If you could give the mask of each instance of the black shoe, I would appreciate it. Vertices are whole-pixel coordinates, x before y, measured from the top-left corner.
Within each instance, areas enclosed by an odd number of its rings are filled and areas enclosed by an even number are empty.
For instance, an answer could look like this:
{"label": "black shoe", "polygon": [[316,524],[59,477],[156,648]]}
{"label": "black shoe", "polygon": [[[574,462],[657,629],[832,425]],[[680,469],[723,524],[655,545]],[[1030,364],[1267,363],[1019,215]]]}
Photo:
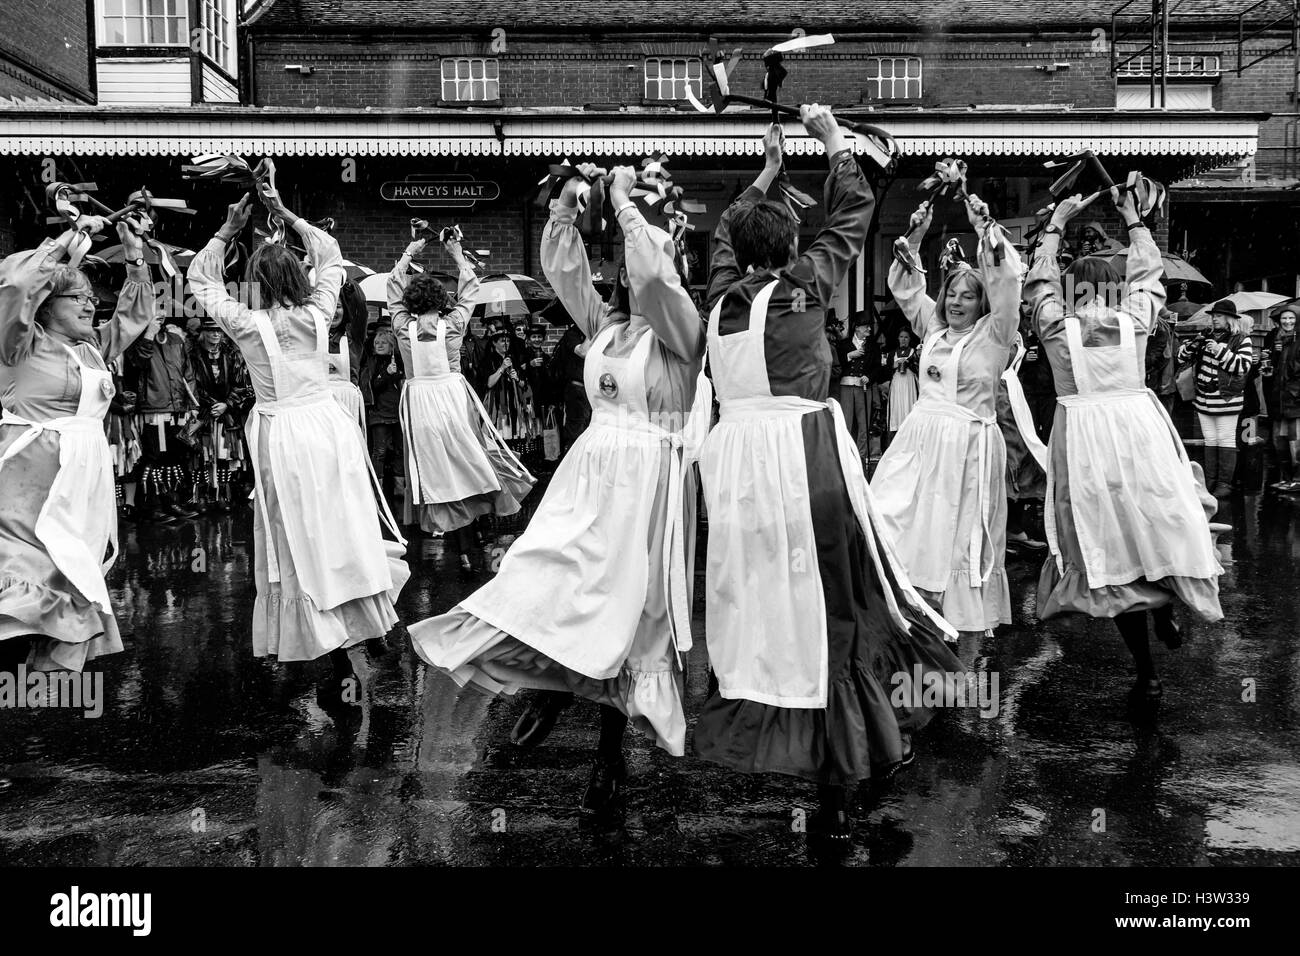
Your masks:
{"label": "black shoe", "polygon": [[1129,700],[1134,703],[1153,703],[1160,700],[1163,695],[1163,685],[1157,677],[1148,679],[1138,678],[1129,692]]}
{"label": "black shoe", "polygon": [[599,755],[593,763],[591,776],[580,805],[580,813],[587,818],[601,817],[608,813],[622,796],[627,774],[625,758],[620,754],[616,759],[609,759]]}
{"label": "black shoe", "polygon": [[198,517],[198,512],[189,510],[175,503],[168,503],[162,510],[174,517],[184,520],[189,520]]}
{"label": "black shoe", "polygon": [[1153,628],[1158,638],[1169,650],[1176,650],[1184,644],[1180,626],[1170,617],[1164,620],[1158,615],[1153,615]]}
{"label": "black shoe", "polygon": [[559,714],[572,703],[573,697],[571,693],[550,691],[543,691],[535,694],[513,728],[510,737],[511,743],[523,749],[531,749],[541,744],[550,733],[558,719]]}

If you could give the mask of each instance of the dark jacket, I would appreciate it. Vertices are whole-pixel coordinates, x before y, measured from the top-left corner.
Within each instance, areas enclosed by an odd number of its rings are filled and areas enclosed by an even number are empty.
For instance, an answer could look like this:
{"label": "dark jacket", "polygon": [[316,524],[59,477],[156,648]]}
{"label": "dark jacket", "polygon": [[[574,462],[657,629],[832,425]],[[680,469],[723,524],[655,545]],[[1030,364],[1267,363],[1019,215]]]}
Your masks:
{"label": "dark jacket", "polygon": [[1275,420],[1282,418],[1300,418],[1300,337],[1294,334],[1286,338],[1282,337],[1280,329],[1272,329],[1265,337],[1263,351],[1272,367],[1272,374],[1263,378],[1265,400],[1269,417]]}
{"label": "dark jacket", "polygon": [[165,326],[165,339],[158,341],[146,335],[141,336],[127,352],[128,363],[137,375],[137,411],[143,414],[171,412],[181,413],[195,409],[195,402],[190,398],[194,393],[195,380],[190,358],[190,344],[184,332],[173,326]]}
{"label": "dark jacket", "polygon": [[849,353],[855,351],[852,335],[836,343],[837,360],[840,367],[840,377],[867,377],[872,384],[880,378],[881,353],[874,336],[868,335],[861,348],[862,354],[855,358],[849,359]]}
{"label": "dark jacket", "polygon": [[556,393],[563,394],[565,386],[570,382],[582,383],[584,378],[584,357],[577,354],[575,350],[586,339],[581,330],[575,325],[566,330],[553,351],[548,371]]}
{"label": "dark jacket", "polygon": [[214,361],[210,360],[206,350],[201,343],[191,356],[196,395],[202,421],[211,418],[211,410],[215,404],[226,404],[228,408],[224,421],[228,427],[237,427],[243,423],[254,402],[254,394],[245,364],[239,354],[224,344],[220,348]]}
{"label": "dark jacket", "polygon": [[[398,410],[404,373],[401,360],[395,355],[379,355],[371,352],[367,356],[361,375],[361,387],[368,412],[367,417],[369,424],[393,424],[399,420]],[[389,369],[395,364],[395,372]]]}

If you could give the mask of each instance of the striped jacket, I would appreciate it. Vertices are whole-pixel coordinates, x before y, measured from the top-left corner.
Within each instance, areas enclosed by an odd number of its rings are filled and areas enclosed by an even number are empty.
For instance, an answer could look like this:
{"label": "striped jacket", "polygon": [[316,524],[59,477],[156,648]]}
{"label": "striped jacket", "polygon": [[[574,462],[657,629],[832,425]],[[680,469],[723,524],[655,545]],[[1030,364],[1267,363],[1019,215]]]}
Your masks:
{"label": "striped jacket", "polygon": [[1197,360],[1195,387],[1196,391],[1194,405],[1197,411],[1209,415],[1240,415],[1244,407],[1244,393],[1231,398],[1223,396],[1219,389],[1219,369],[1234,374],[1245,375],[1254,363],[1254,356],[1251,340],[1246,336],[1234,336],[1232,340],[1223,344],[1228,347],[1219,355],[1213,354],[1213,340],[1194,339],[1183,344],[1179,351],[1180,364]]}

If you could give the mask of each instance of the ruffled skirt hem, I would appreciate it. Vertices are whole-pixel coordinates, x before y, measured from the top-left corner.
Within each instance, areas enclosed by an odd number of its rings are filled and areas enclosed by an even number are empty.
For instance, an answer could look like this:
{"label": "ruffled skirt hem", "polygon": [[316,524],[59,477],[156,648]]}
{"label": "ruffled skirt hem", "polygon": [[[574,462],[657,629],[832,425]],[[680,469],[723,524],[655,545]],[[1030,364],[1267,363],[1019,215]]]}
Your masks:
{"label": "ruffled skirt hem", "polygon": [[940,592],[917,589],[957,631],[978,632],[994,629],[1001,624],[1012,624],[1009,583],[1004,567],[995,567],[981,587],[971,587],[969,573],[964,570],[952,571],[947,589]]}
{"label": "ruffled skirt hem", "polygon": [[347,648],[387,634],[398,621],[391,596],[387,592],[352,600],[327,611],[320,610],[308,596],[285,599],[278,584],[271,584],[268,593],[258,592],[254,605],[252,631],[254,657],[275,656],[279,662],[311,661],[340,648]]}
{"label": "ruffled skirt hem", "polygon": [[1218,579],[1171,576],[1153,580],[1140,578],[1128,583],[1093,589],[1088,586],[1085,571],[1067,563],[1063,574],[1058,570],[1055,559],[1050,556],[1045,560],[1038,583],[1037,598],[1038,617],[1044,620],[1063,614],[1077,613],[1096,618],[1112,618],[1124,613],[1149,610],[1164,606],[1177,597],[1192,613],[1205,622],[1215,622],[1223,618],[1219,597]]}
{"label": "ruffled skirt hem", "polygon": [[526,637],[515,637],[488,624],[458,605],[446,614],[409,626],[409,634],[418,656],[429,665],[448,674],[460,687],[471,686],[490,694],[513,694],[522,689],[567,691],[585,699],[621,710],[636,728],[673,756],[684,756],[686,726],[683,678],[672,653],[655,669],[639,669],[626,659],[613,677],[591,677],[564,666],[527,643]]}
{"label": "ruffled skirt hem", "polygon": [[88,660],[120,652],[124,649],[114,614],[105,614],[79,596],[54,590],[44,585],[11,577],[0,578],[0,640],[21,637],[34,637],[28,667],[35,670],[70,670],[80,672]]}

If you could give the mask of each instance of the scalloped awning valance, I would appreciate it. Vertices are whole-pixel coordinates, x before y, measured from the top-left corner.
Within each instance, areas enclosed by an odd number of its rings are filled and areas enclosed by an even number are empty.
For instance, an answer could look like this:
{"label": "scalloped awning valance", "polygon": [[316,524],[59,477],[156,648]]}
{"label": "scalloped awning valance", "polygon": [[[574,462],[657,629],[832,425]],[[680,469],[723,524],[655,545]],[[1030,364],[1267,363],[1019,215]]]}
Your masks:
{"label": "scalloped awning valance", "polygon": [[[304,112],[256,109],[178,110],[151,113],[97,108],[54,109],[0,109],[0,155],[192,155],[210,152],[294,156],[642,156],[656,149],[678,156],[758,156],[767,119],[755,113],[703,117],[696,114],[562,113],[557,115],[400,112]],[[1057,156],[1091,148],[1104,155],[1157,155],[1238,158],[1256,153],[1260,117],[1254,114],[1147,114],[1094,112],[1007,112],[989,113],[910,113],[872,116],[870,120],[891,130],[905,156]],[[787,151],[795,155],[817,154],[823,149],[794,123],[787,126]]]}

